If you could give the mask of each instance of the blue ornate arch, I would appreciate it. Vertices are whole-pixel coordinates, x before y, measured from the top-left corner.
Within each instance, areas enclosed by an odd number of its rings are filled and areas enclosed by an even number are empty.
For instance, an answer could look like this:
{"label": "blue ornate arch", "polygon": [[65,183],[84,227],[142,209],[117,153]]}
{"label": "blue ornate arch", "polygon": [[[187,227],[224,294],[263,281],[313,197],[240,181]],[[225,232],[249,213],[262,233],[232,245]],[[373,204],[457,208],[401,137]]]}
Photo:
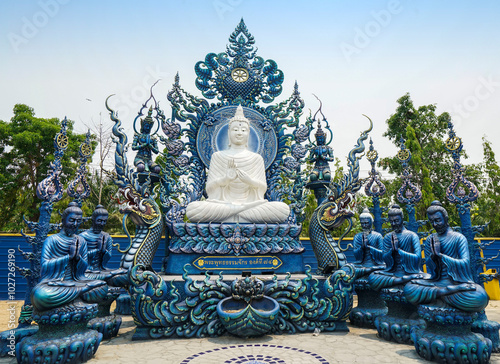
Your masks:
{"label": "blue ornate arch", "polygon": [[[211,53],[195,65],[196,85],[204,97],[197,97],[187,92],[181,87],[179,75],[176,75],[173,86],[167,97],[172,109],[171,118],[162,118],[162,127],[166,137],[159,137],[167,150],[164,162],[164,176],[161,181],[160,197],[168,223],[183,222],[186,204],[202,198],[206,181],[206,174],[212,153],[225,147],[227,140],[227,120],[233,116],[237,106],[243,105],[245,116],[251,121],[250,149],[262,155],[265,161],[268,190],[265,197],[271,201],[288,201],[291,207],[291,213],[288,222],[294,224],[303,221],[305,174],[300,170],[307,150],[304,145],[312,128],[310,121],[300,126],[299,119],[305,107],[296,83],[291,96],[280,103],[264,106],[259,103],[268,104],[282,93],[283,72],[277,68],[276,62],[258,57],[253,46],[255,42],[242,19],[230,37],[226,52],[217,54]],[[220,100],[214,104],[207,100],[215,98]]]}

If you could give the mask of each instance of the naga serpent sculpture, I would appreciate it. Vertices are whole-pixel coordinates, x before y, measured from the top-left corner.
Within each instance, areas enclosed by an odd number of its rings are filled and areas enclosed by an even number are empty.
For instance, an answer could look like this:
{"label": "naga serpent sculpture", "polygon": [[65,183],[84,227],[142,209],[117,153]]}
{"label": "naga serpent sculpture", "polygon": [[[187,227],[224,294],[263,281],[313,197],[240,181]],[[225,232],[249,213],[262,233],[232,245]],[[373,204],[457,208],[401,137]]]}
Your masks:
{"label": "naga serpent sculpture", "polygon": [[[312,247],[318,263],[318,274],[323,274],[326,268],[330,267],[335,271],[347,263],[344,252],[352,244],[350,244],[343,250],[340,245],[342,240],[352,228],[352,218],[354,215],[353,209],[355,202],[355,194],[361,187],[364,181],[359,179],[359,162],[365,149],[363,141],[367,139],[368,133],[372,130],[373,124],[370,118],[364,115],[370,122],[370,127],[362,133],[358,139],[355,147],[349,152],[348,159],[348,174],[346,172],[339,183],[331,182],[328,187],[330,194],[321,205],[316,208],[312,215],[309,228],[309,234]],[[332,236],[330,231],[342,225],[346,219],[349,221],[349,225],[337,242]]]}
{"label": "naga serpent sculpture", "polygon": [[[123,255],[121,260],[120,267],[127,269],[138,264],[144,265],[147,270],[152,270],[152,262],[156,251],[159,245],[163,228],[163,221],[161,212],[159,207],[155,200],[155,193],[150,194],[150,180],[140,184],[136,173],[129,169],[126,156],[127,144],[128,139],[121,126],[121,121],[117,118],[115,113],[108,105],[108,100],[112,95],[106,99],[106,108],[110,113],[110,117],[115,123],[112,129],[116,145],[115,156],[115,172],[112,176],[115,184],[119,187],[119,192],[125,200],[118,200],[120,205],[119,210],[124,214],[123,221],[123,227],[131,242],[126,250],[121,250],[118,244],[114,244]],[[129,217],[136,226],[135,235],[132,240],[126,226],[126,221]]]}

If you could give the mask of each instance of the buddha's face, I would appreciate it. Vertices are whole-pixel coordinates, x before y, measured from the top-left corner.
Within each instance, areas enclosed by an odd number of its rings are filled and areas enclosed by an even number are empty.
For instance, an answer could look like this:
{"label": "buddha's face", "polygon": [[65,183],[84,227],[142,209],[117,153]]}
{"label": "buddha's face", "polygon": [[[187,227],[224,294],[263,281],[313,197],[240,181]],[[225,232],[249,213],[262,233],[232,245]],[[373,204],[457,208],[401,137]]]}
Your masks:
{"label": "buddha's face", "polygon": [[246,146],[248,142],[250,132],[248,123],[240,121],[234,121],[229,124],[228,134],[229,138],[230,146]]}
{"label": "buddha's face", "polygon": [[100,233],[104,228],[106,224],[108,219],[108,215],[102,214],[103,215],[98,215],[94,218],[92,228],[93,226],[93,232],[96,233]]}
{"label": "buddha's face", "polygon": [[441,212],[437,212],[433,214],[428,216],[429,221],[438,234],[442,234],[446,232],[448,225],[446,221],[446,220]]}
{"label": "buddha's face", "polygon": [[372,222],[370,218],[365,217],[361,217],[363,218],[360,218],[360,223],[363,231],[365,232],[370,231],[372,226]]}
{"label": "buddha's face", "polygon": [[403,227],[403,220],[402,216],[398,214],[399,215],[389,215],[389,217],[388,218],[391,225],[391,227],[396,233],[400,233],[402,231]]}
{"label": "buddha's face", "polygon": [[82,214],[80,213],[74,212],[70,212],[63,221],[63,230],[65,235],[69,237],[73,236],[74,235],[78,232],[78,229],[82,221]]}

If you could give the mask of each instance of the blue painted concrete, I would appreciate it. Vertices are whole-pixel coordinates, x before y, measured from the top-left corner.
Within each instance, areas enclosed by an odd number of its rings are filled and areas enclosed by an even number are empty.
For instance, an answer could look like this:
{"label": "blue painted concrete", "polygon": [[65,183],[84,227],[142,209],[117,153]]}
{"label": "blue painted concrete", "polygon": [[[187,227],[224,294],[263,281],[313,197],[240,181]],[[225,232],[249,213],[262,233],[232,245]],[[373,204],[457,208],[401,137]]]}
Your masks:
{"label": "blue painted concrete", "polygon": [[[18,246],[26,252],[30,251],[30,247],[22,236],[17,234],[2,234],[0,237],[0,300],[5,300],[9,299],[8,292],[8,253],[9,249],[15,249],[15,264],[20,267],[27,268],[28,264],[22,257],[18,250]],[[301,240],[305,250],[302,256],[304,266],[310,265],[314,273],[317,268],[317,264],[309,239]],[[14,299],[23,301],[26,288],[26,282],[17,270],[16,270]],[[484,249],[483,253],[486,258],[493,257],[498,253],[500,246],[500,238],[481,238],[482,243],[490,241],[494,241],[494,243]],[[153,267],[157,272],[161,271],[162,262],[165,252],[165,245],[162,241],[153,262]],[[118,268],[121,255],[115,250],[109,264],[109,267]],[[118,242],[122,248],[128,247],[128,238],[121,236],[113,236],[114,242]],[[500,272],[500,258],[489,263],[488,268],[496,269]],[[345,252],[348,262],[354,261],[352,248]],[[347,238],[343,246],[351,241]]]}

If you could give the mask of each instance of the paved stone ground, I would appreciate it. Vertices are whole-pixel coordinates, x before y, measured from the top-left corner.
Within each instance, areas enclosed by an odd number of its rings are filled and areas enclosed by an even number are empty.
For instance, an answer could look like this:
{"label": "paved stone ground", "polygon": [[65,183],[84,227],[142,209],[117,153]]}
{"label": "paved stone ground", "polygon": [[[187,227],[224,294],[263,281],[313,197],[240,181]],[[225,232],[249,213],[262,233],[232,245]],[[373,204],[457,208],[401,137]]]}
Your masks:
{"label": "paved stone ground", "polygon": [[[135,327],[131,317],[125,317],[118,337],[102,342],[94,358],[88,364],[117,363],[151,364],[156,363],[179,364],[284,364],[385,363],[428,363],[416,354],[413,346],[391,343],[377,338],[375,330],[361,329],[351,326],[349,333],[330,333],[265,336],[257,339],[242,339],[230,336],[201,339],[167,339],[152,341],[130,341]],[[487,314],[490,320],[500,321],[500,301],[491,301],[487,309]],[[7,302],[0,302],[0,329],[5,330]],[[500,364],[500,354],[492,354],[491,363]],[[0,359],[0,363],[16,363],[14,358]]]}

